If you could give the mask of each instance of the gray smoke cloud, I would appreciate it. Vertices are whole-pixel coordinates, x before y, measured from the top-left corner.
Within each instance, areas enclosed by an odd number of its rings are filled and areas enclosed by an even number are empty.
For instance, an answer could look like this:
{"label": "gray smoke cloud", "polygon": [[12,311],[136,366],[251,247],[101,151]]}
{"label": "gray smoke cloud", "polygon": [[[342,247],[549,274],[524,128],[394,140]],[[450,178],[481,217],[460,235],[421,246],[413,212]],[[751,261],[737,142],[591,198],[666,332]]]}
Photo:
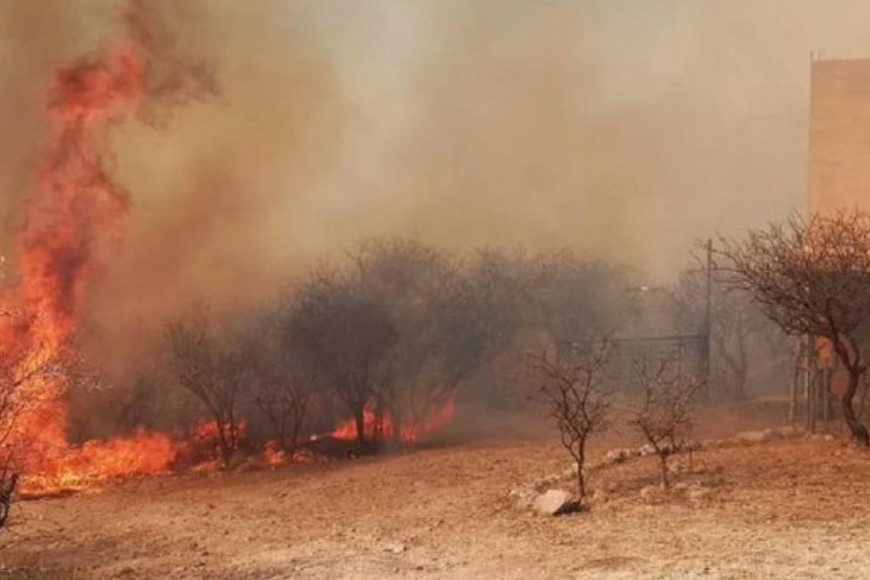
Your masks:
{"label": "gray smoke cloud", "polygon": [[[686,263],[691,240],[720,231],[733,233],[804,206],[810,50],[822,50],[826,57],[870,57],[870,37],[863,28],[870,6],[858,1],[819,2],[628,0],[543,1],[419,0],[256,2],[155,0],[148,3],[176,29],[176,50],[210,60],[223,94],[216,102],[180,111],[162,130],[137,125],[121,127],[115,136],[118,174],[134,199],[125,246],[92,291],[91,325],[106,343],[115,345],[134,319],[158,321],[195,295],[215,301],[255,300],[316,259],[369,236],[406,235],[454,248],[483,244],[520,244],[539,249],[566,246],[639,266],[657,280],[665,280]],[[0,245],[12,245],[44,138],[42,109],[53,69],[111,39],[121,25],[117,17],[123,4],[113,0],[45,1],[0,3],[0,188]]]}

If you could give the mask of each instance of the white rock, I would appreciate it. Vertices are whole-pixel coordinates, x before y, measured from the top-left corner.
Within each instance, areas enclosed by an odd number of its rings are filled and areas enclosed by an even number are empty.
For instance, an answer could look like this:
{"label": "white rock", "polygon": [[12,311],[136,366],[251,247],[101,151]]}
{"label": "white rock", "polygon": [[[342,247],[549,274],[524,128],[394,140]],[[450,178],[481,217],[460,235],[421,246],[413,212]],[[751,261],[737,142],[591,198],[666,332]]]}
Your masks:
{"label": "white rock", "polygon": [[608,462],[613,463],[622,463],[630,456],[626,449],[612,449],[606,453],[605,457]]}
{"label": "white rock", "polygon": [[551,489],[536,497],[533,503],[534,509],[538,512],[547,515],[555,516],[574,511],[577,507],[577,503],[570,492],[558,489]]}
{"label": "white rock", "polygon": [[655,454],[655,448],[650,444],[645,444],[638,449],[640,456],[643,457],[653,455]]}

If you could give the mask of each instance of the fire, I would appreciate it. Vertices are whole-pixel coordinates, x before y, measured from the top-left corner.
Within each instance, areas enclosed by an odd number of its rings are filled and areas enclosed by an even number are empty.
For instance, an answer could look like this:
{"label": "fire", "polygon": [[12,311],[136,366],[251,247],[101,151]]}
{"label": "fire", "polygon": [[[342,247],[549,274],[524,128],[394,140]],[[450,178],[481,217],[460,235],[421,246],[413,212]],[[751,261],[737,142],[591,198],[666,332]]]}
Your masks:
{"label": "fire", "polygon": [[[454,395],[451,395],[442,406],[437,407],[422,421],[396,426],[397,421],[390,414],[384,414],[379,418],[372,405],[367,405],[363,412],[364,434],[366,439],[373,440],[377,433],[380,440],[399,440],[405,443],[416,443],[445,428],[451,422],[455,409]],[[334,439],[345,441],[350,441],[358,439],[356,422],[352,419],[341,421],[330,435]]]}
{"label": "fire", "polygon": [[233,451],[238,449],[239,442],[245,437],[247,426],[244,421],[237,425],[234,434],[229,425],[220,425],[214,420],[201,420],[193,431],[189,439],[192,453],[196,456],[211,460],[220,458],[220,439],[222,434]]}
{"label": "fire", "polygon": [[[64,398],[68,385],[65,370],[75,358],[75,342],[84,303],[94,279],[107,264],[125,235],[131,204],[129,193],[115,178],[111,145],[113,129],[134,118],[146,120],[155,116],[156,107],[187,102],[215,92],[214,83],[201,63],[189,64],[166,52],[173,42],[150,30],[146,2],[129,0],[126,34],[117,44],[57,71],[45,108],[50,130],[38,177],[39,192],[29,200],[24,227],[19,235],[14,264],[16,284],[0,295],[0,480],[8,467],[23,473],[21,490],[31,494],[51,493],[66,489],[83,489],[121,477],[167,473],[183,452],[211,446],[222,431],[214,422],[201,423],[190,444],[181,444],[166,435],[138,430],[131,437],[71,445],[67,437],[68,417]],[[365,410],[365,435],[415,442],[444,427],[453,416],[452,398],[422,421],[398,424],[391,416],[377,416],[370,407]],[[289,458],[275,446],[264,453],[268,464],[320,461],[319,457],[303,449]],[[331,435],[337,439],[356,439],[356,425],[345,421]],[[243,434],[232,433],[234,443]]]}
{"label": "fire", "polygon": [[127,16],[127,36],[116,45],[58,71],[45,108],[51,128],[39,172],[40,194],[31,199],[16,258],[18,285],[0,297],[0,369],[6,374],[2,423],[4,459],[25,473],[24,487],[36,488],[136,474],[152,474],[166,471],[176,455],[173,442],[166,436],[139,431],[129,438],[87,443],[75,449],[67,441],[67,411],[62,398],[67,386],[62,368],[70,361],[83,298],[94,275],[106,264],[108,254],[123,237],[130,206],[129,194],[112,176],[111,129],[152,104],[155,99],[166,99],[172,91],[186,91],[194,94],[173,96],[177,100],[194,95],[203,88],[179,76],[173,88],[153,78],[154,38],[143,25],[144,4],[131,1]]}
{"label": "fire", "polygon": [[139,429],[132,437],[112,439],[106,442],[89,441],[80,447],[64,449],[53,465],[43,465],[39,471],[28,475],[22,486],[22,493],[29,495],[46,495],[62,490],[79,490],[92,488],[96,485],[124,477],[165,474],[178,455],[178,445],[166,435],[149,433]]}
{"label": "fire", "polygon": [[264,460],[268,466],[274,468],[282,466],[288,463],[287,453],[283,449],[280,443],[277,441],[272,440],[267,442],[264,446],[263,451],[263,456]]}

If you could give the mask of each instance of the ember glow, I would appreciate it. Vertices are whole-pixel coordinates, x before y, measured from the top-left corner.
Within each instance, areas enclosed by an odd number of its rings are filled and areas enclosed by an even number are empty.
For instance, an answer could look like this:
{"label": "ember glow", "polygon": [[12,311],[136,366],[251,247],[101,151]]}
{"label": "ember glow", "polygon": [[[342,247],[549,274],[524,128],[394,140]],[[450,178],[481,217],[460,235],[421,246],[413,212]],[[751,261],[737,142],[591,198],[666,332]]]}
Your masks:
{"label": "ember glow", "polygon": [[[130,207],[129,193],[113,178],[112,129],[172,93],[151,76],[155,52],[141,3],[131,2],[126,15],[126,35],[117,44],[57,71],[47,100],[46,113],[50,129],[39,172],[39,194],[31,198],[25,225],[19,239],[16,267],[18,283],[0,298],[5,315],[0,326],[0,351],[7,360],[4,365],[14,384],[20,384],[11,403],[18,409],[8,422],[5,445],[17,468],[25,472],[24,489],[45,488],[135,474],[152,474],[166,471],[177,453],[167,436],[139,431],[133,437],[71,447],[67,439],[67,410],[62,398],[68,385],[63,370],[74,358],[73,346],[83,300],[93,277],[104,266],[124,234]],[[189,94],[172,96],[176,100],[202,94],[202,86],[195,82],[176,82],[175,89]],[[15,455],[15,449],[28,449],[27,453]]]}

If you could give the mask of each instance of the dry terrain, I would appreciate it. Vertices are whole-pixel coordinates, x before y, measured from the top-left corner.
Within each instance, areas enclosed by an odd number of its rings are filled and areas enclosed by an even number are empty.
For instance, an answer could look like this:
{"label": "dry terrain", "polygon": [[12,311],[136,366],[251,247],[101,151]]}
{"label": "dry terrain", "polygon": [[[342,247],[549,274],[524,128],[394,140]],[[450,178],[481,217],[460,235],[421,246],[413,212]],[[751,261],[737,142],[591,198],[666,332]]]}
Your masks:
{"label": "dry terrain", "polygon": [[[683,473],[677,480],[701,485],[704,493],[697,496],[676,492],[667,497],[641,498],[640,490],[655,480],[655,464],[647,457],[594,472],[591,486],[598,491],[590,513],[552,518],[517,509],[510,491],[568,466],[561,449],[551,439],[445,444],[385,457],[217,476],[188,476],[130,482],[100,493],[17,503],[12,527],[2,536],[2,578],[519,578],[869,578],[870,568],[870,455],[835,440],[795,439],[695,453],[692,472]],[[599,442],[598,458],[608,446]]]}

